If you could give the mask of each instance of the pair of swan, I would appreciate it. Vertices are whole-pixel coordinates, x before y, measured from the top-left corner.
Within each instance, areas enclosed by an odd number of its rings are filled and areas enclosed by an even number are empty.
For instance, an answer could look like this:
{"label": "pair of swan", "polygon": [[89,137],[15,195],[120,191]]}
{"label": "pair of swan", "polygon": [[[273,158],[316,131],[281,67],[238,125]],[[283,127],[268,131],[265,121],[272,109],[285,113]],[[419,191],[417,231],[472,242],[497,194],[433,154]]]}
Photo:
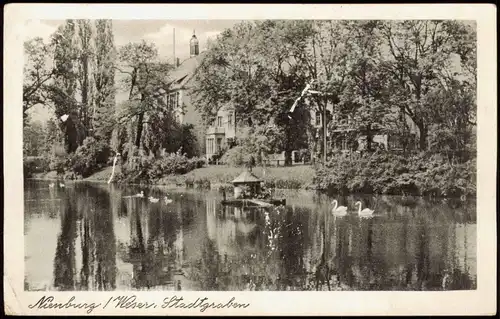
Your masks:
{"label": "pair of swan", "polygon": [[[160,199],[159,198],[155,198],[151,196],[150,195],[149,200],[150,202],[155,203],[159,202]],[[164,200],[166,204],[169,204],[173,202],[173,200],[168,198],[168,197],[165,196]]]}
{"label": "pair of swan", "polygon": [[[53,188],[55,187],[55,183],[50,183],[49,186],[49,188]],[[59,187],[64,188],[65,186],[65,184],[61,183],[59,183]]]}
{"label": "pair of swan", "polygon": [[[160,199],[158,198],[152,197],[154,196],[149,196],[148,198],[151,203],[155,203],[159,202]],[[174,201],[165,196],[164,200],[166,204],[169,204],[173,202]],[[133,196],[133,197],[137,197],[142,198],[144,197],[144,193],[142,190],[140,193]]]}
{"label": "pair of swan", "polygon": [[[155,203],[159,202],[160,199],[158,198],[152,197],[154,196],[149,196],[148,198],[150,202]],[[131,197],[144,198],[144,191],[141,191],[141,192],[135,195],[129,196],[126,197]],[[165,196],[164,200],[166,204],[169,204],[173,202],[173,200]]]}
{"label": "pair of swan", "polygon": [[[338,208],[338,204],[337,200],[333,200],[332,204],[334,205],[333,209],[332,210],[332,214],[336,216],[345,216],[348,214],[346,206],[339,206]],[[359,206],[358,209],[358,216],[363,217],[368,217],[373,215],[374,211],[368,208],[362,209],[364,210],[361,209],[362,203],[358,200],[355,204],[355,206]]]}

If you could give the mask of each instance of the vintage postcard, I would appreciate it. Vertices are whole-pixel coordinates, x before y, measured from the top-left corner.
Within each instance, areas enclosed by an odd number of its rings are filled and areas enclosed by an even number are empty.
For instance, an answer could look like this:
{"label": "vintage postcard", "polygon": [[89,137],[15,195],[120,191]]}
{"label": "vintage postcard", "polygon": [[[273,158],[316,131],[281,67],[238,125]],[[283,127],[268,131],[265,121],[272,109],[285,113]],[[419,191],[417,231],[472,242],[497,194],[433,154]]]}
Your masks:
{"label": "vintage postcard", "polygon": [[496,113],[496,7],[492,5],[426,5],[194,4],[145,5],[52,4],[8,4],[4,16],[4,226],[4,310],[7,314],[44,315],[475,315],[496,313]]}

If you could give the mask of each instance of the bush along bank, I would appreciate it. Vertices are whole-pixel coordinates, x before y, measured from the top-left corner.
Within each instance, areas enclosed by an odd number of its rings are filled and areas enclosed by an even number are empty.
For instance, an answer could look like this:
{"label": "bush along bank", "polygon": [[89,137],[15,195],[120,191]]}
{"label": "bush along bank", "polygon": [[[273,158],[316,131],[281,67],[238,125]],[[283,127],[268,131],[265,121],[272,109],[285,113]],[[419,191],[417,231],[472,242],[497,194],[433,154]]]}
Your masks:
{"label": "bush along bank", "polygon": [[[189,158],[186,155],[178,153],[173,153],[157,158],[144,158],[136,165],[127,164],[123,165],[120,173],[116,174],[115,181],[119,183],[148,184],[164,184],[170,182],[178,184],[179,183],[175,177],[185,174],[197,168],[202,168],[206,161],[202,158],[197,157]],[[170,178],[165,179],[165,175]]]}
{"label": "bush along bank", "polygon": [[[188,188],[194,188],[209,189],[213,188],[218,189],[223,189],[227,191],[232,191],[234,186],[230,183],[236,176],[223,180],[215,179],[211,179],[207,177],[188,177],[184,178],[184,185]],[[263,179],[263,187],[266,189],[291,189],[293,190],[304,189],[308,186],[301,181],[292,177],[288,178],[267,177]]]}
{"label": "bush along bank", "polygon": [[420,154],[407,157],[395,154],[381,152],[370,154],[360,157],[354,157],[340,154],[330,159],[325,167],[317,167],[314,183],[317,189],[325,192],[342,194],[355,193],[397,195],[408,195],[438,197],[476,197],[476,159],[462,163],[454,163],[444,156],[433,154]]}

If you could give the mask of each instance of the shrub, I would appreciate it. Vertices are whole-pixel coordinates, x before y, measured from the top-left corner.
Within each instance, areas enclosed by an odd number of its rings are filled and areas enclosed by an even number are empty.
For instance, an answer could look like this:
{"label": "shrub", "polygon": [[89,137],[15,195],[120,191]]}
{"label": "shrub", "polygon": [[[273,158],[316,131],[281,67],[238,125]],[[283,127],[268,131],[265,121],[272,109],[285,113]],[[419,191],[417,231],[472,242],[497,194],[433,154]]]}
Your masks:
{"label": "shrub", "polygon": [[48,168],[48,163],[45,162],[43,158],[39,157],[25,157],[23,161],[23,172],[24,178],[28,178],[32,177],[34,173],[40,173],[46,171]]}
{"label": "shrub", "polygon": [[211,183],[209,179],[207,178],[201,178],[196,180],[195,179],[195,183],[197,187],[197,188],[204,189],[210,189],[211,185]]}
{"label": "shrub", "polygon": [[182,175],[194,169],[203,167],[205,163],[205,159],[197,157],[189,158],[179,152],[175,153],[171,153],[156,159],[154,158],[142,158],[139,167],[130,167],[129,165],[125,165],[123,169],[122,180],[135,183],[141,182],[146,183],[154,183],[156,182],[166,175]]}
{"label": "shrub", "polygon": [[229,166],[235,167],[239,167],[243,166],[249,161],[250,155],[246,150],[245,146],[237,145],[224,153],[221,158],[221,162],[228,165]]}
{"label": "shrub", "polygon": [[265,179],[264,182],[264,187],[267,188],[288,189],[300,189],[303,185],[302,181],[292,177],[282,178],[276,178],[270,177],[272,178]]}
{"label": "shrub", "polygon": [[84,177],[87,177],[94,173],[106,165],[111,153],[110,147],[105,141],[91,137],[87,137],[84,141],[82,145],[78,147],[75,153],[71,155],[67,163],[73,172]]}
{"label": "shrub", "polygon": [[23,159],[23,174],[25,178],[29,178],[33,176],[33,174],[38,173],[46,172],[49,170],[50,166],[49,160],[48,158],[39,156],[40,157],[32,157],[28,156]]}
{"label": "shrub", "polygon": [[204,167],[206,163],[206,160],[204,158],[200,157],[192,157],[194,158],[190,158],[191,165],[192,169],[196,169]]}
{"label": "shrub", "polygon": [[399,195],[403,194],[439,196],[452,196],[471,195],[475,194],[475,161],[471,161],[457,165],[452,165],[447,158],[438,155],[418,154],[409,158],[394,154],[379,152],[356,158],[343,155],[338,155],[332,158],[325,167],[317,167],[314,181],[318,188],[329,192],[342,193],[373,193]]}

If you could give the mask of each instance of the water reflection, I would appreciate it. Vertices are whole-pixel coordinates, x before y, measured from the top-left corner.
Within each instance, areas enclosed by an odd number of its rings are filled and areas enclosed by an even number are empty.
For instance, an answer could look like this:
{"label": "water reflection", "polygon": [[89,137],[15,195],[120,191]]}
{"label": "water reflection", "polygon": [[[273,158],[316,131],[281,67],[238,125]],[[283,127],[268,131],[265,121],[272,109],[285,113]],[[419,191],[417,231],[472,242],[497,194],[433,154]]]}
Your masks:
{"label": "water reflection", "polygon": [[[375,209],[376,217],[361,220],[355,213],[354,204],[361,196],[338,198],[340,204],[348,206],[351,213],[343,218],[330,214],[331,199],[317,195],[297,193],[287,197],[288,206],[272,208],[239,208],[220,205],[220,199],[216,193],[154,188],[145,191],[145,198],[125,198],[140,191],[137,187],[122,187],[96,184],[74,183],[62,188],[49,188],[47,182],[27,181],[25,187],[25,288],[29,290],[257,290],[445,290],[476,289],[476,224],[475,203],[464,203],[451,200],[430,202],[420,198],[411,199],[379,196],[363,198],[363,206]],[[173,202],[150,203],[146,198],[151,195],[162,198],[167,195]]]}

